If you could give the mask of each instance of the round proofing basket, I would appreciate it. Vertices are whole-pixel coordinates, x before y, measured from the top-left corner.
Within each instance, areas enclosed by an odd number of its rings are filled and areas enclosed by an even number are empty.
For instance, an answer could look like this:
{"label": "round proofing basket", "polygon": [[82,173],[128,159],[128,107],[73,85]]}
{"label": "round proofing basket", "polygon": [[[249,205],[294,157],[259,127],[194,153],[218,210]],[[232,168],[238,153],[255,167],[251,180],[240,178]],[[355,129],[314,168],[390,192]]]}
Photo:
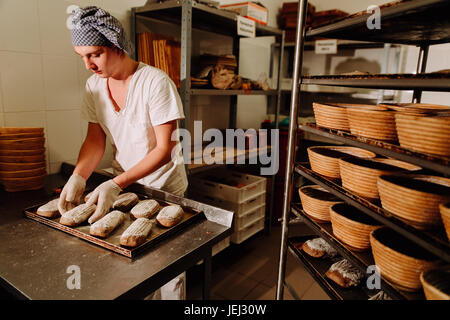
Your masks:
{"label": "round proofing basket", "polygon": [[0,162],[7,163],[30,163],[41,162],[45,161],[45,155],[43,152],[42,154],[27,156],[6,156],[0,155]]}
{"label": "round proofing basket", "polygon": [[404,114],[396,114],[395,119],[397,132],[399,140],[400,146],[414,151],[450,157],[450,115],[444,116],[420,116]]}
{"label": "round proofing basket", "polygon": [[4,178],[22,178],[40,176],[47,174],[45,166],[44,168],[39,168],[35,169],[18,171],[0,171],[0,180]]}
{"label": "round proofing basket", "polygon": [[339,203],[330,207],[330,214],[333,233],[336,237],[350,247],[351,251],[363,251],[370,248],[370,233],[374,230],[380,227],[379,223],[362,212],[353,207],[343,203]]}
{"label": "round proofing basket", "polygon": [[319,126],[333,129],[349,131],[350,129],[347,117],[346,108],[342,106],[335,105],[321,104],[313,102],[313,108],[316,124]]}
{"label": "round proofing basket", "polygon": [[350,126],[350,130],[352,134],[364,137],[386,141],[397,141],[397,135],[395,123],[395,112],[384,108],[376,109],[349,107],[347,110],[347,114]]}
{"label": "round proofing basket", "polygon": [[403,172],[407,169],[412,170],[419,170],[422,168],[396,160],[390,159],[369,159],[347,158],[343,158],[339,160],[340,172],[343,187],[370,201],[376,201],[379,197],[377,182],[377,178],[383,174],[390,174],[398,172]]}
{"label": "round proofing basket", "polygon": [[450,269],[448,266],[443,268],[431,269],[421,273],[420,278],[424,291],[427,300],[450,300]]}
{"label": "round proofing basket", "polygon": [[0,135],[7,134],[13,134],[28,133],[44,135],[44,128],[26,127],[0,127]]}
{"label": "round proofing basket", "polygon": [[407,239],[403,237],[386,227],[382,227],[375,230],[370,233],[370,242],[375,263],[380,270],[382,276],[396,285],[402,290],[410,292],[414,292],[420,290],[421,286],[420,277],[421,272],[426,271],[438,265],[439,260],[424,249]]}
{"label": "round proofing basket", "polygon": [[324,176],[335,179],[339,179],[340,177],[339,159],[346,156],[350,155],[362,158],[373,158],[377,155],[370,151],[354,147],[336,146],[326,146],[322,147],[309,147],[307,151],[311,167],[312,170]]}
{"label": "round proofing basket", "polygon": [[39,137],[37,138],[18,139],[16,140],[0,140],[0,148],[3,149],[24,150],[42,149],[44,148],[45,138],[43,137]]}
{"label": "round proofing basket", "polygon": [[46,168],[46,162],[28,163],[4,163],[0,162],[0,171],[18,171],[29,170],[33,169]]}
{"label": "round proofing basket", "polygon": [[0,149],[0,156],[16,156],[14,157],[21,156],[32,156],[36,155],[45,154],[45,150],[43,147],[42,149],[26,150],[22,150],[4,149]]}
{"label": "round proofing basket", "polygon": [[306,186],[299,188],[299,194],[304,212],[319,222],[330,222],[330,217],[329,208],[333,205],[342,201],[321,187],[316,185],[311,186]]}
{"label": "round proofing basket", "polygon": [[395,174],[391,175],[381,175],[377,181],[382,207],[396,216],[403,219],[409,224],[418,229],[422,230],[426,230],[440,227],[442,222],[439,210],[439,204],[445,202],[450,201],[450,179],[441,177],[424,175],[410,175]]}
{"label": "round proofing basket", "polygon": [[431,104],[415,103],[400,103],[398,104],[379,104],[380,107],[385,107],[392,110],[398,111],[402,113],[415,114],[430,114],[442,112],[450,112],[450,107],[448,106]]}
{"label": "round proofing basket", "polygon": [[442,203],[439,205],[440,215],[441,213],[441,218],[445,228],[448,240],[450,241],[450,203],[445,203],[447,204]]}
{"label": "round proofing basket", "polygon": [[2,182],[6,191],[11,192],[21,191],[28,190],[37,190],[42,188],[44,184],[46,176],[48,175],[45,174],[43,175],[34,177],[20,178],[4,178],[3,177]]}

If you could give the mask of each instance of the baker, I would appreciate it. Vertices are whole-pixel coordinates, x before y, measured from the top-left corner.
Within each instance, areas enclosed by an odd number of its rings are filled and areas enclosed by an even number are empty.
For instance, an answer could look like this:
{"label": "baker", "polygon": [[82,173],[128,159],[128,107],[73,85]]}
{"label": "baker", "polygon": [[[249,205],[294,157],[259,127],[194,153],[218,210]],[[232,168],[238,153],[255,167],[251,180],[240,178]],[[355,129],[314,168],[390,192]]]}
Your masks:
{"label": "baker", "polygon": [[[107,139],[112,144],[114,152],[113,166],[115,177],[99,185],[90,196],[88,203],[97,203],[96,212],[87,220],[91,224],[103,217],[110,209],[121,191],[129,185],[135,182],[181,196],[183,196],[188,184],[179,139],[176,133],[179,120],[184,118],[182,103],[174,83],[163,71],[134,60],[130,56],[133,50],[120,22],[103,9],[92,6],[77,9],[72,12],[72,25],[71,36],[74,50],[82,59],[86,68],[94,73],[86,82],[81,110],[81,115],[88,123],[87,135],[82,145],[74,171],[62,190],[58,204],[61,213],[65,212],[74,204],[79,204],[88,179],[103,157]],[[185,299],[185,278],[184,273],[155,292],[152,298],[173,299]]]}

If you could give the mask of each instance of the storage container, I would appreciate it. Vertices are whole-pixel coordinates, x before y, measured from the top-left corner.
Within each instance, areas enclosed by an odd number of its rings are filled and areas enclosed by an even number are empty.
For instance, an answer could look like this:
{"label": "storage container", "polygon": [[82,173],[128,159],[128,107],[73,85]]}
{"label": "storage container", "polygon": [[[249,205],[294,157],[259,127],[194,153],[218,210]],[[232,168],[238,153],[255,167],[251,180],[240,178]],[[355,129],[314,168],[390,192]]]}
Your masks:
{"label": "storage container", "polygon": [[190,184],[194,193],[195,192],[209,195],[212,197],[225,200],[236,203],[241,203],[251,199],[260,194],[266,191],[266,178],[233,171],[225,168],[219,168],[215,170],[209,170],[206,172],[190,177]]}
{"label": "storage container", "polygon": [[237,244],[239,244],[258,232],[264,229],[264,221],[265,221],[264,217],[250,225],[238,231],[233,233],[231,236],[231,242]]}
{"label": "storage container", "polygon": [[265,217],[266,205],[264,204],[259,206],[259,207],[248,212],[243,213],[239,216],[234,215],[234,226],[233,231],[237,232],[244,229],[250,225],[251,225],[260,219]]}

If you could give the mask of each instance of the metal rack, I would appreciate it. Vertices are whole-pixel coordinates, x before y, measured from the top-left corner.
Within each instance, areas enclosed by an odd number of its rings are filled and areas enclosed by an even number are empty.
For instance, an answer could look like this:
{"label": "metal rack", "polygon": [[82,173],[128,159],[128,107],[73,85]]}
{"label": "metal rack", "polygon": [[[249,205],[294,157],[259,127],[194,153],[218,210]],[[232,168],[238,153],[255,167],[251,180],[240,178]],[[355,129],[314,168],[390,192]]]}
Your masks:
{"label": "metal rack", "polygon": [[[237,33],[237,13],[212,7],[193,0],[170,0],[159,3],[148,3],[144,6],[131,9],[131,38],[135,48],[137,43],[136,22],[157,21],[173,25],[181,26],[181,46],[180,75],[181,85],[179,91],[184,110],[185,118],[181,124],[183,128],[188,128],[191,121],[191,96],[230,96],[229,128],[236,128],[237,106],[237,96],[242,95],[260,95],[267,96],[268,111],[273,101],[275,106],[275,128],[278,129],[278,122],[280,99],[281,94],[280,77],[278,77],[276,89],[267,91],[259,90],[224,90],[191,88],[191,72],[192,30],[196,29],[233,37],[233,54],[239,62],[239,51],[240,37]],[[284,31],[256,23],[255,32],[255,37],[270,36],[275,36],[277,43],[284,48]],[[217,167],[217,163],[212,165],[192,166],[186,166],[187,175]],[[270,232],[271,225],[274,188],[274,180],[273,178],[269,215],[266,219],[266,230]],[[278,60],[279,69],[282,64],[283,53]]]}
{"label": "metal rack", "polygon": [[[376,153],[419,165],[428,170],[445,175],[450,175],[449,159],[414,152],[388,143],[356,136],[346,132],[319,127],[313,124],[298,126],[297,119],[299,101],[297,92],[302,84],[309,84],[381,89],[414,90],[413,102],[420,102],[422,91],[449,91],[450,75],[425,74],[429,45],[450,42],[450,22],[444,13],[450,9],[450,2],[443,0],[423,0],[407,1],[381,6],[382,30],[368,30],[366,24],[369,14],[363,13],[355,14],[330,24],[306,32],[305,28],[307,0],[299,0],[299,9],[295,50],[295,58],[290,115],[288,154],[285,182],[280,252],[276,299],[282,299],[284,287],[293,290],[285,281],[285,271],[286,255],[288,251],[295,254],[329,295],[332,299],[347,299],[348,297],[337,294],[321,271],[323,267],[313,260],[307,260],[294,250],[296,238],[288,238],[288,225],[298,221],[305,223],[313,232],[322,237],[343,256],[362,271],[374,263],[371,253],[355,253],[333,235],[330,225],[316,222],[302,211],[300,204],[292,203],[292,182],[294,174],[299,175],[321,186],[339,198],[414,242],[445,261],[450,263],[450,246],[445,235],[416,230],[378,205],[371,203],[344,189],[340,185],[313,172],[307,164],[295,163],[295,145],[297,128],[342,143],[370,150]],[[421,49],[417,66],[417,75],[388,75],[383,79],[377,79],[370,76],[319,76],[301,77],[303,51],[306,39],[312,37],[321,37],[361,41],[388,42],[399,44],[418,45]],[[399,290],[382,278],[382,288],[392,299],[424,299],[422,293],[410,294]]]}

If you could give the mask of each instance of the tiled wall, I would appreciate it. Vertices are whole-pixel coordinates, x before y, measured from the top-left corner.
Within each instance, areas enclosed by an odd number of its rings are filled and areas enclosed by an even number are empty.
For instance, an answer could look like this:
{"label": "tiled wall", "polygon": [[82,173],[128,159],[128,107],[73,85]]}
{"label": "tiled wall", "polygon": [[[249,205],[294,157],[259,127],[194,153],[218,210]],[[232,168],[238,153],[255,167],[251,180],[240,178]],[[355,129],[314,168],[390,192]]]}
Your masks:
{"label": "tiled wall", "polygon": [[[81,6],[96,5],[104,7],[124,23],[125,27],[129,30],[129,20],[126,12],[130,7],[143,5],[146,0],[132,1],[111,0],[89,1],[39,0],[1,0],[0,5],[0,126],[35,127],[44,127],[46,138],[46,156],[49,173],[58,172],[62,161],[75,162],[87,129],[87,124],[80,116],[80,106],[84,84],[91,72],[86,70],[81,60],[74,52],[71,44],[70,33],[66,26],[68,15],[66,11],[69,5],[74,4]],[[109,145],[99,168],[108,166],[113,154]]]}

